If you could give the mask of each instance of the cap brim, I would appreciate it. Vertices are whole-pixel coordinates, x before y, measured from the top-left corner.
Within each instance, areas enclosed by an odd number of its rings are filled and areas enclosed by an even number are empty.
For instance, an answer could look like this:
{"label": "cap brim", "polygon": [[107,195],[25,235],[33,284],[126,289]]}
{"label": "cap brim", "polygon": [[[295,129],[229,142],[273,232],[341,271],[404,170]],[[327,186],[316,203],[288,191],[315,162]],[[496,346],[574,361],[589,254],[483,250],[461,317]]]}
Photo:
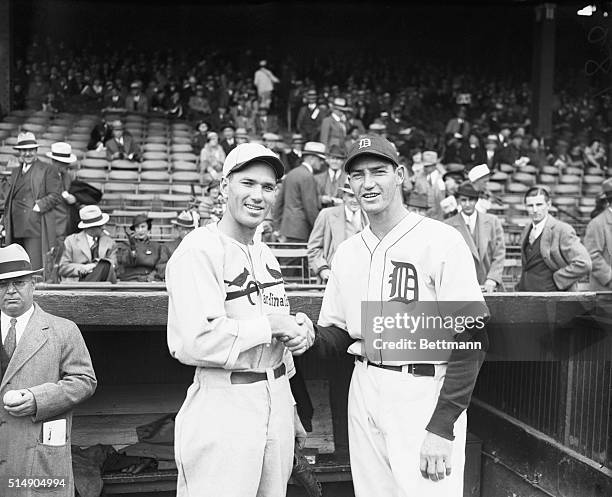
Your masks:
{"label": "cap brim", "polygon": [[71,163],[73,163],[77,161],[77,159],[76,155],[72,154],[68,157],[58,157],[53,155],[52,152],[47,152],[45,155],[49,158],[50,158],[57,161],[70,164]]}
{"label": "cap brim", "polygon": [[36,270],[24,270],[16,271],[0,274],[0,280],[3,280],[15,278],[27,275],[34,274],[42,273],[43,272],[43,268]]}
{"label": "cap brim", "polygon": [[378,152],[369,150],[371,151],[367,151],[359,152],[348,158],[344,165],[344,170],[347,174],[353,161],[359,157],[368,155],[385,159],[397,167],[399,165],[397,161],[391,157],[383,153]]}
{"label": "cap brim", "polygon": [[254,162],[258,161],[263,162],[269,165],[274,171],[276,175],[277,180],[283,177],[285,173],[285,169],[283,164],[281,160],[275,157],[267,156],[261,156],[255,157],[241,164],[237,165],[229,171],[226,175],[227,176],[232,173],[243,169]]}
{"label": "cap brim", "polygon": [[317,152],[309,151],[302,151],[302,156],[308,155],[312,155],[320,158],[324,160],[326,160],[328,156],[326,154]]}

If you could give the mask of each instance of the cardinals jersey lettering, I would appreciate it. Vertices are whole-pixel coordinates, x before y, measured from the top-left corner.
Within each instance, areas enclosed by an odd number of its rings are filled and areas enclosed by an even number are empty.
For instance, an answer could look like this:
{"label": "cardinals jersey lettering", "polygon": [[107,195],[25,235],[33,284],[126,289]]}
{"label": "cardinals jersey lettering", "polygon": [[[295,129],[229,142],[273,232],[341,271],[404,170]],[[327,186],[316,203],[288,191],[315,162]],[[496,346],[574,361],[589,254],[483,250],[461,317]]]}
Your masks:
{"label": "cardinals jersey lettering", "polygon": [[294,373],[292,357],[283,344],[271,336],[271,329],[266,314],[289,314],[289,304],[278,262],[268,247],[257,240],[251,245],[244,245],[219,231],[216,223],[211,223],[188,234],[169,260],[166,271],[166,281],[169,294],[168,329],[168,344],[172,356],[185,364],[202,367],[216,367],[234,370],[261,371],[285,362],[290,378]]}

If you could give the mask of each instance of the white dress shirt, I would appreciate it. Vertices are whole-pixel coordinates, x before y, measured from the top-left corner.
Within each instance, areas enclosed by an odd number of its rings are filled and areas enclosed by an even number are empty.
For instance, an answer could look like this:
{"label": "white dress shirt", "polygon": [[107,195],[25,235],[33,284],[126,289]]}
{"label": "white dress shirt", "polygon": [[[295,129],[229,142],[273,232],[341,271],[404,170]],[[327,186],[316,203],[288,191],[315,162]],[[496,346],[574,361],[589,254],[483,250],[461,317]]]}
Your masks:
{"label": "white dress shirt", "polygon": [[461,215],[464,221],[468,226],[471,233],[473,235],[475,231],[475,227],[477,218],[477,211],[473,211],[472,215],[468,216],[463,212],[461,212]]}
{"label": "white dress shirt", "polygon": [[345,215],[348,222],[354,227],[357,232],[361,231],[363,228],[363,221],[361,213],[361,210],[354,212],[345,205]]}
{"label": "white dress shirt", "polygon": [[333,183],[334,180],[340,179],[340,177],[342,172],[343,171],[339,170],[334,171],[334,170],[330,168],[328,171],[330,179]]}
{"label": "white dress shirt", "polygon": [[543,220],[537,223],[533,223],[532,226],[531,233],[530,231],[529,237],[530,243],[532,243],[541,235],[546,223],[548,216],[546,216]]}
{"label": "white dress shirt", "polygon": [[22,166],[22,174],[26,174],[29,170],[31,168],[32,164],[25,164],[25,162]]}
{"label": "white dress shirt", "polygon": [[[18,344],[24,332],[28,322],[34,311],[34,306],[32,305],[25,313],[17,317],[17,322],[15,326],[16,332],[16,344]],[[2,343],[4,344],[10,327],[10,322],[12,318],[4,313],[0,311],[0,322],[2,339]]]}
{"label": "white dress shirt", "polygon": [[303,162],[302,165],[303,165],[308,169],[311,174],[314,174],[313,169],[311,165],[305,162]]}

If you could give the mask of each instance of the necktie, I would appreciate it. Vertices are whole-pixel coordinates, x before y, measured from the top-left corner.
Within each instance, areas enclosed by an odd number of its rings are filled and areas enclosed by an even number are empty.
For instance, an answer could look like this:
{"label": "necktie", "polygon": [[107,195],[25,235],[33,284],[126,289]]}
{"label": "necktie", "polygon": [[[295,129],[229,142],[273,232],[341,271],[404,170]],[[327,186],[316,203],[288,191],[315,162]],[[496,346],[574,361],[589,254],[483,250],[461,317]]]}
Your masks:
{"label": "necktie", "polygon": [[94,242],[91,248],[92,257],[92,261],[97,261],[99,258],[99,238],[95,236],[94,241]]}
{"label": "necktie", "polygon": [[16,347],[16,330],[15,326],[17,322],[16,318],[11,318],[10,322],[10,326],[4,344],[4,348],[7,355],[10,361]]}
{"label": "necktie", "polygon": [[532,227],[529,234],[529,244],[532,245],[535,241],[537,237],[536,238],[535,226],[532,226]]}

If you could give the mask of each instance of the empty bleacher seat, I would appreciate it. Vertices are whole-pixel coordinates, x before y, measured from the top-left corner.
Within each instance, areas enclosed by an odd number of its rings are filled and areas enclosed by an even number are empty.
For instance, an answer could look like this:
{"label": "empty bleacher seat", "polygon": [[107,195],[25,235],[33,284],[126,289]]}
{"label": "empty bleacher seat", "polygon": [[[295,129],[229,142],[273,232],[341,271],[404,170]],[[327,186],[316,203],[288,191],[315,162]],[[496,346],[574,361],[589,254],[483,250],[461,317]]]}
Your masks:
{"label": "empty bleacher seat", "polygon": [[52,132],[47,131],[47,132],[42,135],[41,138],[52,141],[53,142],[64,141],[65,139],[65,134]]}
{"label": "empty bleacher seat", "polygon": [[540,174],[539,178],[539,182],[543,184],[549,185],[554,184],[557,182],[557,177],[553,175],[545,174]]}
{"label": "empty bleacher seat", "polygon": [[196,163],[194,162],[182,161],[175,161],[173,162],[172,163],[172,167],[173,171],[197,171],[198,168]]}
{"label": "empty bleacher seat", "polygon": [[138,174],[136,171],[122,170],[111,170],[108,174],[108,180],[134,181],[138,181]]}
{"label": "empty bleacher seat", "polygon": [[121,183],[107,182],[104,186],[104,192],[135,192],[137,185],[133,183]]}
{"label": "empty bleacher seat", "polygon": [[191,144],[179,144],[173,143],[171,146],[171,152],[174,153],[193,153],[193,150]]}
{"label": "empty bleacher seat", "polygon": [[125,194],[119,193],[114,193],[104,193],[101,200],[99,205],[102,210],[106,212],[116,209],[121,209],[123,205],[123,195]]}
{"label": "empty bleacher seat", "polygon": [[146,142],[143,146],[143,151],[148,152],[162,152],[167,153],[167,147],[165,144],[161,143],[152,143]]}
{"label": "empty bleacher seat", "polygon": [[604,171],[596,167],[590,167],[586,169],[585,174],[591,175],[604,176]]}
{"label": "empty bleacher seat", "polygon": [[494,182],[488,182],[486,186],[487,190],[492,193],[499,193],[503,191],[503,187],[500,183]]}
{"label": "empty bleacher seat", "polygon": [[536,167],[528,164],[528,165],[523,166],[518,169],[519,172],[530,174],[536,174],[538,171]]}
{"label": "empty bleacher seat", "polygon": [[581,182],[581,177],[577,175],[571,174],[562,174],[559,179],[560,183],[565,184],[580,184]]}
{"label": "empty bleacher seat", "polygon": [[174,136],[172,138],[172,144],[185,144],[191,145],[191,138],[187,136],[186,137]]}
{"label": "empty bleacher seat", "polygon": [[81,169],[77,171],[77,178],[84,180],[94,180],[105,181],[107,177],[107,173],[105,169]]}
{"label": "empty bleacher seat", "polygon": [[522,183],[510,183],[506,189],[506,190],[511,193],[522,193],[526,192],[529,188],[530,187]]}
{"label": "empty bleacher seat", "polygon": [[81,161],[81,168],[102,169],[109,169],[110,163],[104,158],[89,158],[87,157]]}
{"label": "empty bleacher seat", "polygon": [[146,160],[141,163],[141,171],[154,170],[168,170],[169,164],[166,160]]}
{"label": "empty bleacher seat", "polygon": [[111,169],[120,170],[118,169],[125,170],[136,170],[139,168],[139,164],[140,163],[127,160],[123,160],[119,159],[121,160],[113,160],[111,163]]}
{"label": "empty bleacher seat", "polygon": [[493,172],[491,176],[490,181],[499,182],[506,182],[508,178],[509,177],[507,173],[496,171],[497,172]]}
{"label": "empty bleacher seat", "polygon": [[513,173],[515,170],[514,166],[513,166],[509,164],[500,164],[499,169],[502,172],[509,173]]}
{"label": "empty bleacher seat", "polygon": [[141,182],[138,186],[138,193],[146,193],[148,192],[153,193],[169,193],[170,184],[164,183],[151,183]]}
{"label": "empty bleacher seat", "polygon": [[570,166],[565,169],[564,174],[573,175],[583,176],[583,169],[578,167],[574,167]]}
{"label": "empty bleacher seat", "polygon": [[580,195],[580,185],[576,184],[558,184],[553,187],[553,195]]}
{"label": "empty bleacher seat", "polygon": [[182,210],[187,209],[192,199],[191,195],[183,194],[160,194],[159,199],[163,210]]}
{"label": "empty bleacher seat", "polygon": [[601,176],[588,174],[583,177],[583,182],[584,184],[593,185],[599,185],[603,182],[603,178]]}
{"label": "empty bleacher seat", "polygon": [[535,184],[536,180],[536,179],[535,175],[529,173],[523,172],[516,172],[512,177],[513,182],[516,182],[521,183],[525,185],[531,186]]}
{"label": "empty bleacher seat", "polygon": [[143,153],[143,159],[146,160],[167,160],[168,156],[166,152],[158,151],[147,151]]}
{"label": "empty bleacher seat", "polygon": [[198,172],[190,171],[175,171],[172,175],[173,182],[181,182],[200,183],[200,175]]}
{"label": "empty bleacher seat", "polygon": [[150,193],[127,193],[122,196],[123,205],[123,209],[128,210],[137,210],[141,212],[151,210],[154,198],[154,194]]}
{"label": "empty bleacher seat", "polygon": [[146,142],[150,144],[161,144],[166,145],[167,141],[168,141],[166,137],[167,136],[152,135],[148,135],[150,136],[147,136]]}
{"label": "empty bleacher seat", "polygon": [[87,158],[98,159],[102,159],[106,160],[107,158],[106,151],[102,150],[98,151],[96,150],[88,150],[86,153],[85,157]]}
{"label": "empty bleacher seat", "polygon": [[196,162],[198,158],[195,154],[191,153],[173,153],[171,156],[172,161],[181,161]]}
{"label": "empty bleacher seat", "polygon": [[35,134],[39,134],[43,133],[46,129],[46,126],[41,124],[30,123],[26,123],[21,126],[21,130],[24,131],[29,131]]}
{"label": "empty bleacher seat", "polygon": [[170,176],[167,171],[159,170],[151,170],[147,171],[142,171],[140,175],[140,179],[142,182],[155,181],[164,182],[168,183],[170,179]]}
{"label": "empty bleacher seat", "polygon": [[171,192],[175,194],[191,194],[193,189],[196,195],[201,195],[202,189],[199,184],[171,184]]}

